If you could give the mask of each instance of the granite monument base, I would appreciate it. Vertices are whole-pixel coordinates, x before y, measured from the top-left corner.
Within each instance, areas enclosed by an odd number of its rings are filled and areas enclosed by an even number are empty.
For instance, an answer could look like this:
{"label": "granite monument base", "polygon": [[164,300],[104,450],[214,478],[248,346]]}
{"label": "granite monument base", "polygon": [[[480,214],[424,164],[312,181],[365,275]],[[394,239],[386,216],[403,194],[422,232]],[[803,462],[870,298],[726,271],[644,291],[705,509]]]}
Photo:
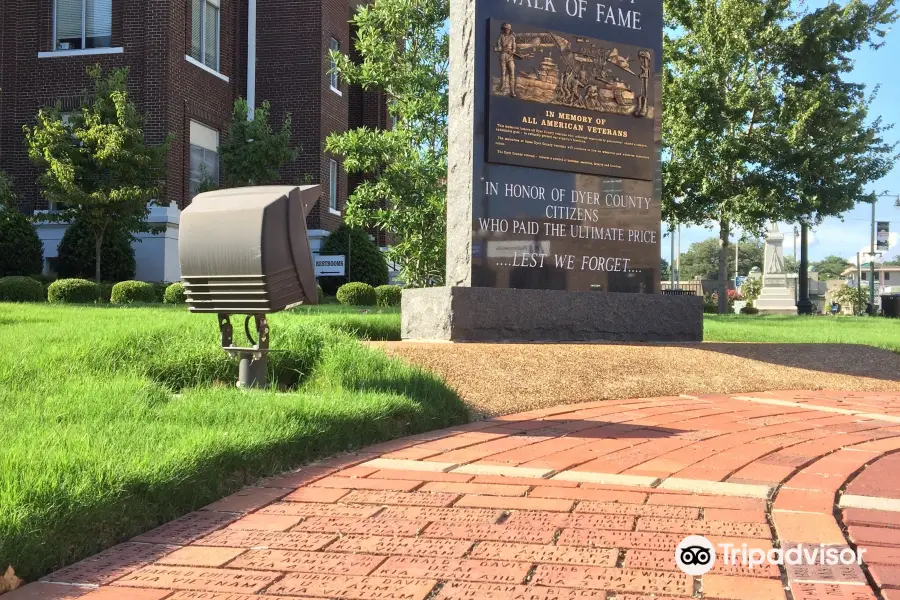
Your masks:
{"label": "granite monument base", "polygon": [[763,287],[759,297],[755,300],[754,305],[762,315],[786,315],[797,314],[797,309],[793,291],[787,285],[787,278],[785,274],[767,274],[763,280]]}
{"label": "granite monument base", "polygon": [[700,342],[703,337],[703,303],[701,297],[593,292],[456,287],[403,290],[402,299],[402,338],[406,340],[472,342]]}

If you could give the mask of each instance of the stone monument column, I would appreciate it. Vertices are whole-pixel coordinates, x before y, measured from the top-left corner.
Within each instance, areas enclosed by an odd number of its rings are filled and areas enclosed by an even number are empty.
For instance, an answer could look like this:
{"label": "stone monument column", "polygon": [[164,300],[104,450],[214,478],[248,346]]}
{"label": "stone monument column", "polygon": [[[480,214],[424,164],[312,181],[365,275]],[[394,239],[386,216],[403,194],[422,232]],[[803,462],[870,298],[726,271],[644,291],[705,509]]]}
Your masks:
{"label": "stone monument column", "polygon": [[509,0],[450,0],[449,142],[446,287],[403,291],[402,338],[467,341],[696,340],[702,339],[702,300],[660,295],[662,0],[583,0],[576,2]]}
{"label": "stone monument column", "polygon": [[783,247],[785,236],[780,232],[777,223],[771,223],[768,229],[765,241],[762,288],[761,293],[754,306],[763,314],[796,314],[797,310],[793,292],[788,286],[788,279],[784,269]]}

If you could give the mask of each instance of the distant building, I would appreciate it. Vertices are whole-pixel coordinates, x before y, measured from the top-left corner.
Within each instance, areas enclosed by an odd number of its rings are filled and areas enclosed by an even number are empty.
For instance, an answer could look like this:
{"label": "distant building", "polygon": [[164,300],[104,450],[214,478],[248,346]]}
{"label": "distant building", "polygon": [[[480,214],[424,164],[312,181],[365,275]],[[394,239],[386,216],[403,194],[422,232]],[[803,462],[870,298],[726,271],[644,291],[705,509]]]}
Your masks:
{"label": "distant building", "polygon": [[[875,302],[876,306],[880,306],[880,295],[900,292],[900,266],[886,266],[876,263],[875,266]],[[870,263],[860,264],[859,275],[856,266],[849,267],[842,272],[842,276],[848,285],[853,286],[860,285],[865,288],[868,288],[870,284],[870,271],[871,267]]]}
{"label": "distant building", "polygon": [[[329,49],[355,52],[349,21],[359,0],[160,0],[152,2],[129,2],[125,0],[35,0],[5,3],[0,20],[0,168],[14,178],[20,209],[27,213],[55,210],[39,195],[36,170],[27,156],[21,127],[32,122],[40,107],[59,103],[64,113],[74,111],[89,83],[85,68],[91,64],[130,68],[129,88],[146,119],[145,130],[149,143],[160,143],[170,131],[176,136],[169,155],[164,202],[169,206],[154,208],[151,221],[167,225],[166,232],[135,245],[140,280],[177,280],[177,239],[179,211],[188,204],[199,186],[203,169],[214,178],[219,178],[218,146],[226,131],[234,100],[239,97],[271,102],[271,121],[277,125],[287,111],[293,116],[294,143],[303,148],[297,159],[281,171],[282,184],[319,183],[323,194],[308,218],[312,248],[317,250],[323,238],[340,225],[347,199],[359,180],[344,173],[340,158],[323,152],[327,135],[359,126],[389,127],[384,96],[341,83],[330,71]],[[65,225],[41,225],[38,230],[45,243],[45,263],[51,269]],[[257,19],[255,43],[248,34],[248,18],[252,7]],[[382,235],[378,245],[387,245]]]}

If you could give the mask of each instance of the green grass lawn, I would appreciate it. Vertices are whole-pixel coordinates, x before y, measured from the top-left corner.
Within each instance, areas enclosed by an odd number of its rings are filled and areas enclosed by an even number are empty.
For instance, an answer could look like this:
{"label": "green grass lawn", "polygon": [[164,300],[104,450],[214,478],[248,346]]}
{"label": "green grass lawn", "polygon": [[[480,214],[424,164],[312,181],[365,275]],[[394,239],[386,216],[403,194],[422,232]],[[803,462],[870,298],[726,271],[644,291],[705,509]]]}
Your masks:
{"label": "green grass lawn", "polygon": [[900,353],[900,320],[882,318],[831,316],[802,317],[796,316],[771,316],[705,315],[704,324],[704,341],[780,343],[834,343],[871,345]]}
{"label": "green grass lawn", "polygon": [[127,308],[0,304],[0,570],[9,564],[30,580],[207,504],[260,477],[274,474],[318,457],[399,436],[465,422],[468,413],[459,398],[438,379],[359,344],[357,336],[392,340],[400,333],[397,309],[371,309],[369,315],[339,306],[303,309],[272,316],[271,376],[285,392],[236,390],[237,363],[220,349],[215,315],[192,315],[182,308],[144,307]]}

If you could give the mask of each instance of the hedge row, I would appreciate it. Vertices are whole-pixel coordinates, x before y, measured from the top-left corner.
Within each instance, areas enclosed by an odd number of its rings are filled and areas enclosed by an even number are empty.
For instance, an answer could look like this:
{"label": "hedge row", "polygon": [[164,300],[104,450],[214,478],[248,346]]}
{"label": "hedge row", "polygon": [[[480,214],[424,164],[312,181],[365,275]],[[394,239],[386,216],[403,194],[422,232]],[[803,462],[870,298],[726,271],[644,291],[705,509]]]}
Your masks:
{"label": "hedge row", "polygon": [[79,278],[61,279],[51,282],[46,287],[38,277],[11,276],[0,278],[0,302],[41,302],[46,301],[56,304],[89,304],[100,303],[125,304],[164,302],[170,304],[183,304],[186,300],[183,284],[179,282],[170,284],[133,281],[125,281],[114,284],[103,283],[99,285],[95,282]]}
{"label": "hedge row", "polygon": [[337,299],[340,304],[355,306],[380,306],[384,307],[399,306],[401,301],[402,287],[394,285],[382,285],[375,288],[364,282],[351,282],[340,287],[337,292]]}

